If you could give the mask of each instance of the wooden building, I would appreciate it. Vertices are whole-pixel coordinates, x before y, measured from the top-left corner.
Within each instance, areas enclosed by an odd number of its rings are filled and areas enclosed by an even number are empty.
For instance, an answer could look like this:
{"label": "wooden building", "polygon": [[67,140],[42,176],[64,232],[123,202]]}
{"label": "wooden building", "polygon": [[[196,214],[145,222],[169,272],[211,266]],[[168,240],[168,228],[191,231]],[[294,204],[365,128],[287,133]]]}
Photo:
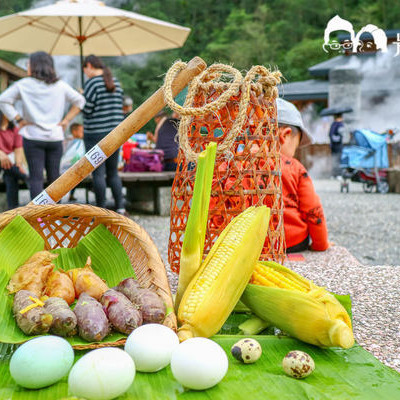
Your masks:
{"label": "wooden building", "polygon": [[10,84],[19,79],[27,76],[27,72],[23,69],[15,65],[4,60],[0,59],[0,92],[4,91]]}

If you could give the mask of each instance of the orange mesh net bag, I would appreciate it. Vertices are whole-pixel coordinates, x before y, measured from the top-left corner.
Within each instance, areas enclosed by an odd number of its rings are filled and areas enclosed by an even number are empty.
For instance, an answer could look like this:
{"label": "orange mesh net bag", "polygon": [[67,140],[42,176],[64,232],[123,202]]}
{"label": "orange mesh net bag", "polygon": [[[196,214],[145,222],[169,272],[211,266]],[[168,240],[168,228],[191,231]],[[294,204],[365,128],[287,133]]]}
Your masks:
{"label": "orange mesh net bag", "polygon": [[203,151],[209,142],[217,142],[217,157],[214,172],[204,252],[205,258],[215,241],[231,219],[252,205],[266,205],[271,208],[270,229],[263,248],[261,259],[283,262],[285,254],[282,189],[280,167],[280,146],[277,128],[276,106],[277,88],[281,75],[279,71],[271,72],[263,66],[255,66],[244,76],[233,67],[221,64],[212,65],[189,84],[188,93],[183,106],[177,105],[172,96],[171,83],[176,74],[186,65],[182,62],[177,62],[171,67],[165,79],[164,94],[167,104],[181,116],[178,135],[180,147],[177,164],[177,170],[172,188],[169,248],[168,258],[172,271],[179,272],[179,263],[184,234],[192,199],[198,154]]}

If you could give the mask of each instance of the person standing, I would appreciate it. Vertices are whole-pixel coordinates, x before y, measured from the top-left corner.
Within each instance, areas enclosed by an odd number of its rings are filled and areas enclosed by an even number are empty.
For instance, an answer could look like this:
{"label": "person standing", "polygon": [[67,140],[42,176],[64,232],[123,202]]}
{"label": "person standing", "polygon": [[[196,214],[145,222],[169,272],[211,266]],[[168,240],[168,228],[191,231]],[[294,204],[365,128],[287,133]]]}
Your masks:
{"label": "person standing", "polygon": [[[63,151],[64,132],[70,122],[81,110],[85,103],[84,97],[56,76],[52,57],[45,52],[37,52],[30,55],[27,70],[28,77],[22,79],[14,83],[0,95],[0,109],[8,119],[16,124],[23,139],[23,146],[29,169],[29,187],[32,200],[43,190],[44,185],[43,170],[46,169],[47,183],[51,183],[59,177],[60,163]],[[16,101],[21,101],[22,105],[21,114],[15,107]],[[65,108],[68,103],[72,105],[64,117]]]}
{"label": "person standing", "polygon": [[147,132],[147,139],[155,142],[156,146],[155,148],[164,152],[163,171],[175,171],[177,167],[177,159],[179,148],[179,144],[177,140],[177,136],[179,121],[179,115],[175,111],[170,118],[165,111],[160,111],[154,118],[156,125],[154,136],[151,132]]}
{"label": "person standing", "polygon": [[[112,76],[110,69],[96,56],[90,55],[84,59],[83,68],[85,75],[89,78],[84,86],[84,95],[86,102],[83,112],[84,120],[84,141],[87,152],[102,139],[124,119],[123,108],[123,91],[118,80]],[[102,164],[92,172],[94,190],[96,198],[96,205],[103,208],[106,206],[106,182],[110,186],[115,202],[115,207],[117,212],[124,215],[126,214],[122,192],[122,184],[118,174],[119,149]]]}
{"label": "person standing", "polygon": [[341,173],[340,168],[340,162],[343,146],[343,139],[345,132],[345,128],[342,114],[335,114],[334,117],[334,121],[331,126],[329,132],[330,144],[332,160],[332,175],[335,177],[340,176]]}
{"label": "person standing", "polygon": [[22,138],[18,133],[17,129],[12,122],[9,122],[7,118],[0,111],[0,171],[3,170],[3,179],[6,187],[7,205],[9,210],[19,206],[19,180],[26,180],[27,178],[26,172],[23,166],[23,151]]}

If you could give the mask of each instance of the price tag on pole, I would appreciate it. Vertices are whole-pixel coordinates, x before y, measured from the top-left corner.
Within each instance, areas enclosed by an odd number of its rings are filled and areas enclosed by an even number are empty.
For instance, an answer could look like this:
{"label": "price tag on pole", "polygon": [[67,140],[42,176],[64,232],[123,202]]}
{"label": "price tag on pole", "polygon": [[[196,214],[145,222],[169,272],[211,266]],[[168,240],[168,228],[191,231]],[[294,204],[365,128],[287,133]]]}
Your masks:
{"label": "price tag on pole", "polygon": [[52,205],[57,203],[48,195],[48,194],[45,190],[44,190],[32,200],[32,203],[36,205]]}
{"label": "price tag on pole", "polygon": [[86,153],[85,156],[90,163],[94,168],[96,168],[100,165],[105,161],[106,161],[107,157],[100,147],[98,146],[100,145],[96,145]]}

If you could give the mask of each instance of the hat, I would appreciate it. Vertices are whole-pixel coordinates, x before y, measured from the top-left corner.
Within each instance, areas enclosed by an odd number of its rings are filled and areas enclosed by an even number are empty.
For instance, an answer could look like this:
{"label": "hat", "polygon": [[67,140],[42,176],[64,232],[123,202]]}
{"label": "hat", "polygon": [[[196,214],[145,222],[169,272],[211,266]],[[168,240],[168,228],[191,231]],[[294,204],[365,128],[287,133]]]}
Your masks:
{"label": "hat", "polygon": [[291,125],[297,127],[302,133],[301,140],[299,146],[304,146],[313,143],[313,139],[311,135],[308,131],[304,126],[303,121],[301,115],[296,106],[289,102],[278,97],[276,101],[277,107],[277,114],[278,124],[282,124]]}

